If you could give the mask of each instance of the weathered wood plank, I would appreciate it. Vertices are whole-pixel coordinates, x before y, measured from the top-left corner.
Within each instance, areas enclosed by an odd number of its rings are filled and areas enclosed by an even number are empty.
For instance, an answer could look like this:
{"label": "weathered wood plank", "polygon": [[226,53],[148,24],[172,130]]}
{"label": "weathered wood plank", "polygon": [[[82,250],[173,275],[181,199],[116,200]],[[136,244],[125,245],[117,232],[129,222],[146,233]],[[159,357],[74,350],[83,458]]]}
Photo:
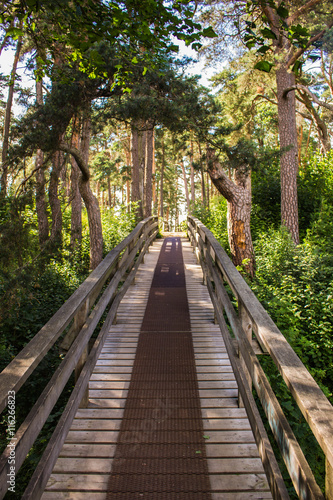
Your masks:
{"label": "weathered wood plank", "polygon": [[108,458],[100,459],[102,458],[77,458],[69,457],[67,458],[59,458],[53,470],[53,474],[85,474],[87,475],[97,473],[106,474],[110,473],[112,465],[112,461]]}
{"label": "weathered wood plank", "polygon": [[259,474],[264,474],[263,464],[259,458],[245,458],[241,460],[234,458],[217,458],[213,459],[207,459],[209,474],[240,474],[244,473]]}
{"label": "weathered wood plank", "polygon": [[49,491],[44,492],[40,500],[68,500],[70,497],[70,500],[106,500],[106,492],[97,492],[87,491],[89,492],[77,491],[76,492],[72,491],[69,498],[67,489],[65,492]]}
{"label": "weathered wood plank", "polygon": [[76,458],[74,457],[90,458],[113,458],[115,453],[116,445],[114,444],[92,443],[65,443],[62,448],[60,453],[60,457],[69,457]]}
{"label": "weathered wood plank", "polygon": [[56,490],[57,491],[79,491],[83,489],[87,491],[106,491],[108,482],[109,476],[108,474],[76,474],[72,475],[68,474],[51,474],[47,486],[46,491]]}
{"label": "weathered wood plank", "polygon": [[269,491],[268,483],[265,474],[221,474],[217,475],[210,475],[211,486],[212,490],[223,492],[238,491],[251,491],[255,490],[260,491]]}

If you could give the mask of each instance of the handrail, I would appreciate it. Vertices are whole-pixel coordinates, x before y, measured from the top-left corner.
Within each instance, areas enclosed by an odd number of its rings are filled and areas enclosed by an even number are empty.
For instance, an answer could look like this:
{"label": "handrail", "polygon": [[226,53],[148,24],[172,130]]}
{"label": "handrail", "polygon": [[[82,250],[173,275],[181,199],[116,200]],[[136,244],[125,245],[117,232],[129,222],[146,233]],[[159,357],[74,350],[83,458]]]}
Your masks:
{"label": "handrail", "polygon": [[[9,395],[16,393],[69,325],[73,323],[62,342],[67,352],[37,401],[12,439],[15,446],[15,474],[18,471],[50,414],[72,373],[76,369],[77,381],[61,418],[24,494],[25,499],[38,499],[41,495],[60,451],[76,411],[84,399],[89,378],[101,350],[110,325],[114,321],[119,303],[121,299],[134,279],[137,269],[150,245],[156,237],[158,230],[157,217],[150,217],[139,223],[136,227],[120,244],[115,247],[63,305],[24,348],[0,374],[0,412],[7,406]],[[0,499],[4,496],[10,484],[7,480],[10,473],[10,460],[11,447],[7,446],[0,458]],[[89,342],[104,312],[109,306],[109,313],[89,353],[88,350]],[[95,303],[105,285],[107,286],[96,304]],[[117,287],[123,282],[119,291]]]}
{"label": "handrail", "polygon": [[[333,500],[333,407],[247,284],[211,232],[198,219],[188,216],[188,233],[198,259],[202,266],[205,280],[213,302],[216,316],[222,332],[231,361],[241,373],[237,375],[241,393],[244,389],[244,379],[249,387],[254,386],[267,417],[273,434],[278,444],[297,493],[300,499],[317,499],[324,498],[317,484],[285,416],[261,367],[253,346],[252,334],[253,332],[263,352],[270,355],[312,431],[326,458],[326,499]],[[223,282],[228,283],[238,303],[238,315],[235,310],[224,287]],[[270,464],[263,459],[265,469],[271,485],[271,489],[275,491],[276,487]],[[225,312],[236,340],[233,341],[224,317]],[[260,452],[263,453],[262,444],[254,431]],[[281,494],[274,492],[274,498],[281,498]],[[249,410],[245,401],[243,401],[245,408]],[[250,419],[253,431],[255,426]]]}

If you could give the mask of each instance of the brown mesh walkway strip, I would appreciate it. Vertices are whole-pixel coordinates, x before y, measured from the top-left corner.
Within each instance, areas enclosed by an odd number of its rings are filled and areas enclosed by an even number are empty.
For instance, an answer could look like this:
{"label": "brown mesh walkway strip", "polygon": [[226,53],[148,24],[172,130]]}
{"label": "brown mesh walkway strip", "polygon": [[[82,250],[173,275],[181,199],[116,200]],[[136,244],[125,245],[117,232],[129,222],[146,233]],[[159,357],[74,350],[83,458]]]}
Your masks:
{"label": "brown mesh walkway strip", "polygon": [[190,320],[185,283],[184,266],[180,238],[165,238],[154,275],[147,306],[141,329],[131,380],[108,487],[107,500],[207,500],[211,498],[205,451],[199,396],[190,326]]}

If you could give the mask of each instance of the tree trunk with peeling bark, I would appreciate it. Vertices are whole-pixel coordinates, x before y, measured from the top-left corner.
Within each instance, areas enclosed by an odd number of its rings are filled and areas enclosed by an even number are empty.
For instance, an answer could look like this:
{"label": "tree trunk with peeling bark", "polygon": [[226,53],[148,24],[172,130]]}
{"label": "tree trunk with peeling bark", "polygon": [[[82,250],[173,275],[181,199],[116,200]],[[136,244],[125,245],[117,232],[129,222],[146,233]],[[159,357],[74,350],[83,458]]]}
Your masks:
{"label": "tree trunk with peeling bark", "polygon": [[244,267],[251,277],[254,275],[255,265],[254,253],[250,226],[251,206],[250,176],[248,166],[241,166],[235,172],[234,181],[230,179],[221,166],[216,155],[214,150],[207,148],[207,154],[208,172],[213,183],[221,194],[225,197],[228,203],[228,236],[230,248],[232,255],[232,260],[235,266],[242,265],[245,260]]}

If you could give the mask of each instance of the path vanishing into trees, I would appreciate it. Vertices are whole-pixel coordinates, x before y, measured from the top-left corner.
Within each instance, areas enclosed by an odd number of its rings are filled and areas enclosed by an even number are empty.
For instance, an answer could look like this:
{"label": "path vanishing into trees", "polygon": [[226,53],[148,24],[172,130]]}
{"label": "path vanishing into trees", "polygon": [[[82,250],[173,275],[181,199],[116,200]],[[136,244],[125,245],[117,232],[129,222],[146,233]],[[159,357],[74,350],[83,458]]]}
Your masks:
{"label": "path vanishing into trees", "polygon": [[[16,394],[23,385],[29,387],[30,375],[54,345],[63,352],[61,361],[22,425],[11,437],[15,445],[16,473],[22,464],[73,372],[76,381],[62,414],[22,498],[52,500],[70,498],[74,500],[139,499],[288,499],[290,486],[284,482],[280,467],[266,430],[268,426],[279,447],[298,498],[307,499],[333,498],[333,408],[318,386],[208,229],[196,219],[188,217],[188,234],[173,234],[157,240],[158,228],[157,218],[150,217],[140,223],[130,235],[114,248],[61,308],[0,375],[0,394],[1,410],[5,410],[9,394]],[[296,401],[326,457],[326,491],[322,493],[259,363],[260,356],[270,356]],[[10,445],[0,458],[1,499],[10,485]]]}

